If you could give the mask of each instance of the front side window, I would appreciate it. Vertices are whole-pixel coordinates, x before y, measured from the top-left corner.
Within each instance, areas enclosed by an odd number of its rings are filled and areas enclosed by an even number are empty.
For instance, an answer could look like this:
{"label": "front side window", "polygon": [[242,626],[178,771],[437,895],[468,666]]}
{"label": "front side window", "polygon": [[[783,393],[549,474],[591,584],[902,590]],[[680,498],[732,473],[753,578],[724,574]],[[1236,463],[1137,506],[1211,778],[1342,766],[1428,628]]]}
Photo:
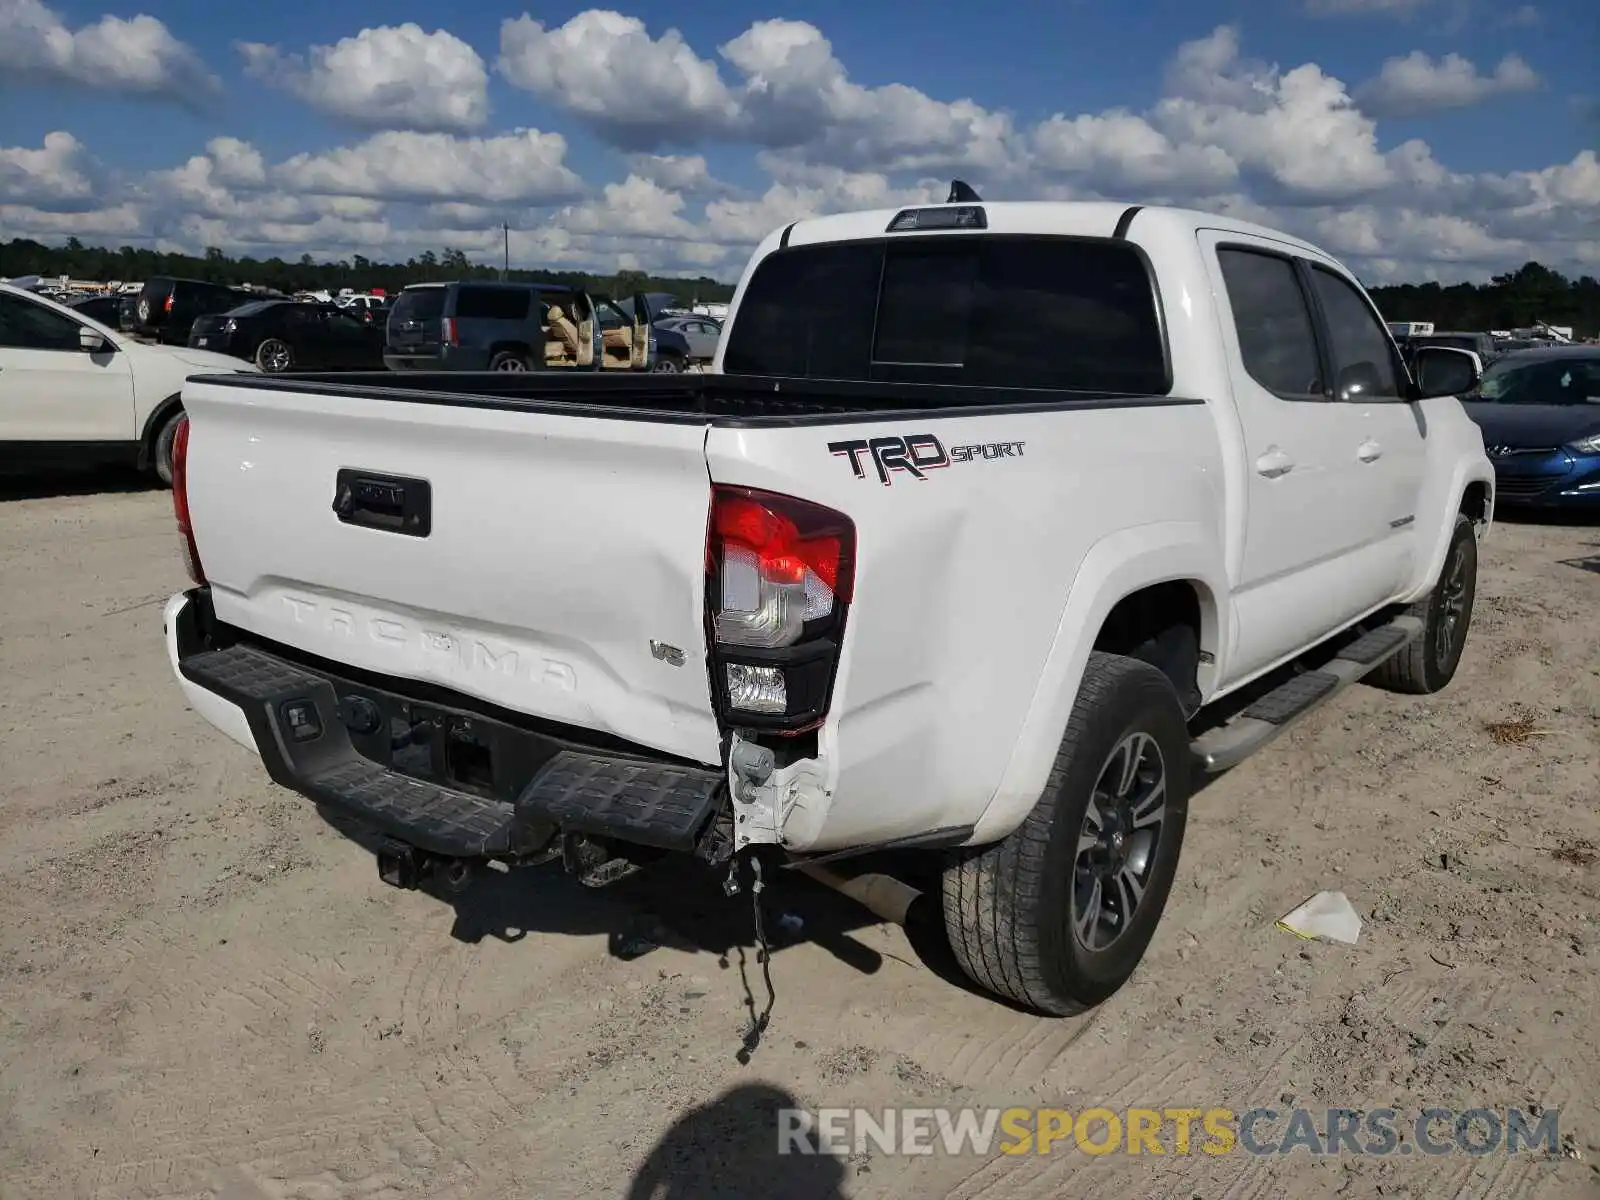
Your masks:
{"label": "front side window", "polygon": [[737,319],[726,334],[725,371],[738,373],[855,381],[906,382],[1000,388],[1029,388],[1139,395],[1166,394],[1170,383],[1157,297],[1145,261],[1132,245],[1107,239],[963,234],[878,239],[781,250],[762,261],[745,292]]}
{"label": "front side window", "polygon": [[1355,287],[1333,272],[1313,264],[1310,275],[1326,320],[1335,380],[1335,394],[1339,400],[1401,399],[1400,381],[1386,329]]}
{"label": "front side window", "polygon": [[1287,399],[1325,399],[1320,362],[1311,313],[1292,261],[1275,254],[1225,247],[1217,253],[1238,338],[1243,365],[1250,377],[1270,392]]}
{"label": "front side window", "polygon": [[80,351],[79,330],[84,326],[69,317],[34,301],[10,294],[0,294],[0,347],[29,350]]}

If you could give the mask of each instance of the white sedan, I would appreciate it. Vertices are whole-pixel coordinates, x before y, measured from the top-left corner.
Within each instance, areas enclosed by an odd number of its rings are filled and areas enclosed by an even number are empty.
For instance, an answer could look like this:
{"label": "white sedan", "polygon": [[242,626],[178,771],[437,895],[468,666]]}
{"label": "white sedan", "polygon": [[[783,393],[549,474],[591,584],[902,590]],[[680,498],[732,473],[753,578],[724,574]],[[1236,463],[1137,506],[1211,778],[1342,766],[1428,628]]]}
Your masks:
{"label": "white sedan", "polygon": [[171,444],[185,379],[190,375],[255,371],[255,367],[233,357],[185,348],[144,344],[54,301],[18,287],[0,284],[0,467],[32,471],[54,466],[133,465],[170,484]]}

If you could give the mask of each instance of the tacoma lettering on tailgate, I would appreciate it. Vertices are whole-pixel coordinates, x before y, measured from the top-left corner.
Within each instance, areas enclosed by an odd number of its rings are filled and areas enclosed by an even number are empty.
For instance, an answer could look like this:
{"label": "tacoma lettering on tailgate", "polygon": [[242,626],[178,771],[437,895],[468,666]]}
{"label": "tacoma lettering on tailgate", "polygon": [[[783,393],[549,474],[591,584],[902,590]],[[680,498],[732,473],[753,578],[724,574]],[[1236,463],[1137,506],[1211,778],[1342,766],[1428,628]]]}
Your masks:
{"label": "tacoma lettering on tailgate", "polygon": [[570,664],[491,641],[420,626],[390,615],[324,604],[299,597],[283,596],[294,624],[315,627],[321,632],[351,641],[358,640],[399,651],[422,661],[448,660],[456,670],[471,674],[490,674],[527,678],[537,683],[571,693],[576,689],[576,675]]}

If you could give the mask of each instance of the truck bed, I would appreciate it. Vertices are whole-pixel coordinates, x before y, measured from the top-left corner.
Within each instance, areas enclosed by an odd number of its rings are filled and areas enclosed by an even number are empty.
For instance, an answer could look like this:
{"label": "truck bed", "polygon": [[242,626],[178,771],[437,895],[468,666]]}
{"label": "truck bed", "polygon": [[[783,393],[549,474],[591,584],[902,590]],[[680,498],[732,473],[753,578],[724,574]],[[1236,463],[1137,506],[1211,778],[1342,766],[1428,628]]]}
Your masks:
{"label": "truck bed", "polygon": [[959,409],[954,415],[1197,403],[1189,398],[1041,389],[826,380],[720,374],[660,374],[413,372],[304,373],[281,375],[200,375],[192,383],[337,397],[387,398],[412,403],[580,415],[585,411],[613,419],[636,419],[726,427],[802,425],[892,418],[897,415]]}

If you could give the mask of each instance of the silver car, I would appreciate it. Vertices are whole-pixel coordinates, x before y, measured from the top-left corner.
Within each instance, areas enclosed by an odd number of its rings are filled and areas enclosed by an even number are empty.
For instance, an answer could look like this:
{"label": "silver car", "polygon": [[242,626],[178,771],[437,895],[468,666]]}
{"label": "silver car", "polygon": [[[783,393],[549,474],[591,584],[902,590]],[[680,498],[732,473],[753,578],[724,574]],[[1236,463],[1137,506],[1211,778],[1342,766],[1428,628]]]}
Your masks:
{"label": "silver car", "polygon": [[688,342],[690,360],[711,360],[715,355],[721,331],[721,325],[714,320],[698,316],[682,316],[665,318],[655,323],[658,329],[669,329],[682,335]]}

